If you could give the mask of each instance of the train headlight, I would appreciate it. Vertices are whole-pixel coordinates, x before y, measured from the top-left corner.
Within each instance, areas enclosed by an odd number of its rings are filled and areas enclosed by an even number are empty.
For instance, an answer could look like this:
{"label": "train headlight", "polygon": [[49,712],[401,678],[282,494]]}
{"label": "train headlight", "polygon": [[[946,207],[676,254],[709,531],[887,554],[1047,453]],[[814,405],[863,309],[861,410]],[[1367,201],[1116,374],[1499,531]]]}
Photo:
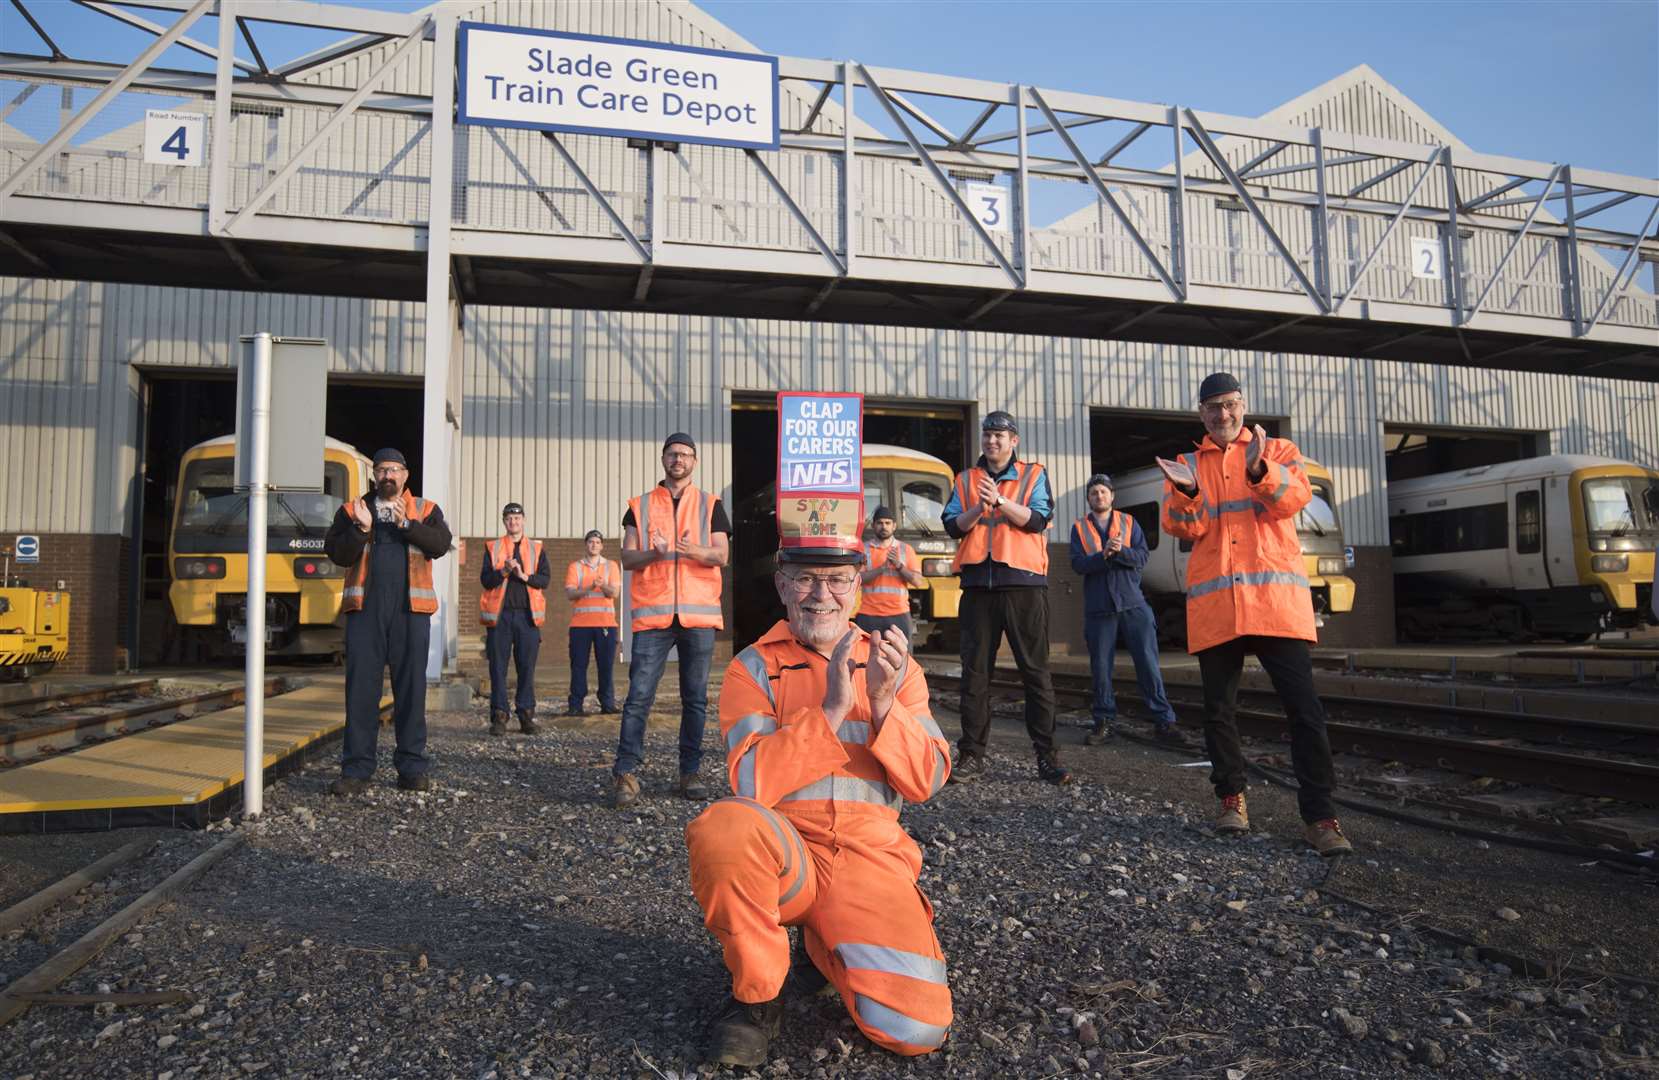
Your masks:
{"label": "train headlight", "polygon": [[946,577],[952,575],[952,560],[941,558],[922,559],[922,572],[924,576],[935,577]]}
{"label": "train headlight", "polygon": [[1332,557],[1328,558],[1318,558],[1317,563],[1317,573],[1322,576],[1339,576],[1345,574],[1347,567],[1345,559],[1341,557]]}
{"label": "train headlight", "polygon": [[293,565],[295,578],[302,580],[336,578],[343,575],[343,568],[320,556],[295,558]]}
{"label": "train headlight", "polygon": [[226,575],[226,563],[223,558],[213,557],[175,559],[175,576],[181,580],[212,579],[223,579]]}
{"label": "train headlight", "polygon": [[1598,555],[1591,557],[1591,571],[1598,573],[1622,573],[1628,570],[1629,561],[1628,555]]}

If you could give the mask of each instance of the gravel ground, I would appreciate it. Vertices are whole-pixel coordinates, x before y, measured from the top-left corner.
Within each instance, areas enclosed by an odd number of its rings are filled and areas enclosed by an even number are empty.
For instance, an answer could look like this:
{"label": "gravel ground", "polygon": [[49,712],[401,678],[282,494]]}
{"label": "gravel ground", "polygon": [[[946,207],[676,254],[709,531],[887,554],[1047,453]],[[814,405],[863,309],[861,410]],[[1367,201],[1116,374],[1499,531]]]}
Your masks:
{"label": "gravel ground", "polygon": [[[1489,848],[1363,818],[1347,822],[1361,853],[1335,867],[1302,850],[1289,794],[1252,787],[1253,835],[1223,840],[1209,833],[1206,770],[1177,768],[1178,757],[1128,743],[1069,751],[1080,781],[1066,790],[1037,784],[1019,726],[999,723],[989,779],[905,811],[905,824],[925,847],[927,889],[950,967],[957,1019],[945,1050],[920,1059],[897,1059],[866,1044],[833,997],[792,1000],[766,1076],[840,1077],[1259,1076],[1659,1076],[1659,1012],[1650,991],[1610,980],[1537,982],[1438,943],[1413,925],[1427,921],[1525,953],[1627,971],[1654,961],[1654,889],[1561,859]],[[431,717],[437,789],[423,796],[393,789],[387,737],[378,787],[360,800],[330,798],[326,760],[270,790],[264,820],[245,826],[250,843],[96,959],[63,990],[189,990],[193,1003],[123,1010],[36,1007],[0,1030],[0,1077],[154,1078],[275,1076],[652,1077],[698,1075],[701,1032],[730,986],[688,888],[682,829],[698,808],[665,793],[673,778],[674,721],[653,718],[645,801],[627,814],[606,806],[615,717],[560,723],[539,736],[487,737],[485,707]],[[162,833],[158,850],[105,888],[0,942],[0,983],[18,976],[237,825],[202,833]],[[129,838],[0,838],[0,905]],[[1332,900],[1331,889],[1409,917],[1378,916]],[[706,778],[725,789],[712,727]],[[955,716],[935,702],[947,732]]]}

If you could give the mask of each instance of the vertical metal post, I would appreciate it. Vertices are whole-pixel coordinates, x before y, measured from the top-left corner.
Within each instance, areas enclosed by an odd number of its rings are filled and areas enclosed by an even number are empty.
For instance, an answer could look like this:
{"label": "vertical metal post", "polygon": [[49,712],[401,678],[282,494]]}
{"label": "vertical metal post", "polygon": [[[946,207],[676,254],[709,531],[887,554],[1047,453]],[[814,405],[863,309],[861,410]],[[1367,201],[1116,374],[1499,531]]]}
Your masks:
{"label": "vertical metal post", "polygon": [[1446,180],[1447,202],[1447,260],[1448,286],[1447,293],[1453,316],[1452,325],[1459,326],[1463,323],[1465,308],[1462,247],[1459,233],[1458,198],[1453,151],[1448,147],[1443,150],[1443,166]]}
{"label": "vertical metal post", "polygon": [[1015,95],[1018,163],[1017,167],[1015,196],[1018,252],[1016,256],[1022,284],[1029,285],[1031,270],[1031,223],[1029,207],[1029,167],[1026,107],[1026,87],[1022,84],[1015,87]]}
{"label": "vertical metal post", "polygon": [[[435,13],[432,84],[432,142],[424,324],[423,428],[421,494],[451,514],[450,462],[453,451],[448,401],[453,325],[451,302],[451,220],[453,208],[454,79],[458,13],[441,4]],[[439,594],[439,608],[429,642],[427,681],[438,682],[446,665],[450,624],[457,620],[458,582],[454,558],[442,558],[434,564],[434,585]]]}
{"label": "vertical metal post", "polygon": [[269,426],[272,337],[268,331],[254,335],[251,357],[252,371],[247,373],[246,384],[253,398],[250,411],[251,429],[246,444],[252,456],[248,497],[246,625],[247,640],[245,650],[244,817],[256,817],[262,812],[264,743],[264,681],[266,633],[266,560],[268,543],[267,496],[269,473]]}
{"label": "vertical metal post", "polygon": [[844,248],[844,263],[848,278],[855,276],[854,266],[857,246],[855,205],[858,198],[854,129],[854,62],[849,60],[842,63],[844,105],[843,128],[842,224]]}
{"label": "vertical metal post", "polygon": [[1179,106],[1171,106],[1169,114],[1173,137],[1175,184],[1171,214],[1171,259],[1174,264],[1172,276],[1178,287],[1182,301],[1187,298],[1189,281],[1189,246],[1185,220],[1186,209],[1181,110]]}
{"label": "vertical metal post", "polygon": [[234,70],[233,63],[236,28],[235,10],[236,0],[218,0],[218,51],[215,74],[215,90],[211,138],[209,144],[209,177],[208,198],[210,234],[222,234],[228,215],[230,149],[232,141],[232,101]]}
{"label": "vertical metal post", "polygon": [[1562,170],[1562,178],[1568,234],[1567,245],[1563,266],[1565,282],[1567,316],[1572,320],[1574,337],[1584,334],[1583,297],[1581,286],[1578,232],[1576,222],[1575,199],[1574,190],[1575,184],[1571,165],[1565,165]]}
{"label": "vertical metal post", "polygon": [[1332,301],[1332,271],[1329,246],[1329,219],[1322,129],[1315,127],[1310,134],[1315,158],[1316,204],[1313,213],[1313,242],[1312,247],[1314,279],[1315,285],[1329,311]]}

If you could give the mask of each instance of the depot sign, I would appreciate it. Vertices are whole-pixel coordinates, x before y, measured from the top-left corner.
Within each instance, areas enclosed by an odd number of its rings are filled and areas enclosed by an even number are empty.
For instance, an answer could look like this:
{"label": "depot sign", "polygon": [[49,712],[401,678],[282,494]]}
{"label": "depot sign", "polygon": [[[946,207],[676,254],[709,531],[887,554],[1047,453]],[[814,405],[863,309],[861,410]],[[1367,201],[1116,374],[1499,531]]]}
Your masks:
{"label": "depot sign", "polygon": [[460,24],[460,94],[458,119],[461,123],[633,137],[776,150],[779,146],[777,58],[629,40],[473,23]]}

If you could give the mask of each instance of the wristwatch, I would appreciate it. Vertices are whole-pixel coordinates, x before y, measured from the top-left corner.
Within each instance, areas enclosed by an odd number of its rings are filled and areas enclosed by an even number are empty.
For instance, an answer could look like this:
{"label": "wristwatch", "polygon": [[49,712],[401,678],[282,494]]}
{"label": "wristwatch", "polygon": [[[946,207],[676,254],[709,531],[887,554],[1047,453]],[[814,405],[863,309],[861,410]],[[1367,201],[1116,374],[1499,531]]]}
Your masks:
{"label": "wristwatch", "polygon": [[998,509],[1006,502],[1005,498],[999,494],[996,501],[995,505]]}

